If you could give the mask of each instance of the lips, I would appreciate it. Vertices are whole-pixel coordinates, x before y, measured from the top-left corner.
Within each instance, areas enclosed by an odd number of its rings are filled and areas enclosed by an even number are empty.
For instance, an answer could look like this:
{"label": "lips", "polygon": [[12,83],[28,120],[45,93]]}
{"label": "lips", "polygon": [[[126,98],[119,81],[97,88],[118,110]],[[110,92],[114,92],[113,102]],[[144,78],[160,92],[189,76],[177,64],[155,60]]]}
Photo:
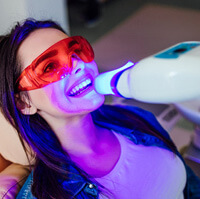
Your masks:
{"label": "lips", "polygon": [[83,93],[87,91],[90,86],[91,88],[92,84],[92,78],[90,77],[85,77],[87,78],[83,78],[85,79],[76,83],[71,86],[67,93],[68,96],[73,97],[78,96]]}

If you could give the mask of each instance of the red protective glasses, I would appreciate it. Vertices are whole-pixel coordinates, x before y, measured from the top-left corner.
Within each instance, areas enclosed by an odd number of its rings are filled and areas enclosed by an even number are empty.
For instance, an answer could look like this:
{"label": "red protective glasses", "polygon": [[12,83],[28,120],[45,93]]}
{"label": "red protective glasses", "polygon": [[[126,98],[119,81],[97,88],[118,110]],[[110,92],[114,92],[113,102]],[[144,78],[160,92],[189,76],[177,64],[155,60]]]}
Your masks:
{"label": "red protective glasses", "polygon": [[25,91],[37,89],[45,86],[49,84],[60,80],[67,76],[73,69],[72,56],[77,56],[84,62],[88,63],[94,60],[94,54],[93,50],[91,46],[86,39],[80,36],[74,36],[62,40],[56,43],[50,47],[46,50],[40,55],[27,67],[23,71],[19,77],[16,82],[16,89],[19,93],[19,91]]}

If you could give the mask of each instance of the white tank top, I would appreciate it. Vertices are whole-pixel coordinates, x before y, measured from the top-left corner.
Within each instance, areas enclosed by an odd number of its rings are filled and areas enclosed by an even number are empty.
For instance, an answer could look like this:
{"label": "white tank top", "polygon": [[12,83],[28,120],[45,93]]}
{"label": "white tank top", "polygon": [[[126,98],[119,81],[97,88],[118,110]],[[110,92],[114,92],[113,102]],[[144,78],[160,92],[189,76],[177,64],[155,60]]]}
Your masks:
{"label": "white tank top", "polygon": [[103,195],[105,194],[100,194],[100,199],[110,198],[117,199],[184,199],[183,192],[186,182],[186,171],[183,163],[178,156],[167,150],[154,146],[149,146],[137,145],[135,144],[127,138],[120,134],[114,133],[118,139],[121,146],[121,154],[119,159],[117,163],[113,169],[110,173],[100,178],[95,178],[97,182],[101,183],[108,190],[113,194],[108,196]]}

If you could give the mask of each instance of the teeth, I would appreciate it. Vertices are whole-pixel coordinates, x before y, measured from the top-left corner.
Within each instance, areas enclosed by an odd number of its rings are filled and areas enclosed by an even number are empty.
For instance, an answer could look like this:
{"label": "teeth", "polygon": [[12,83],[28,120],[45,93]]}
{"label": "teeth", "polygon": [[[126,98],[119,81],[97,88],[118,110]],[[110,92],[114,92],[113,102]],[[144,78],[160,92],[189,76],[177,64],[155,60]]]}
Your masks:
{"label": "teeth", "polygon": [[81,93],[81,91],[85,89],[90,83],[91,85],[91,79],[87,78],[89,79],[86,79],[86,80],[82,82],[71,90],[70,93],[70,95],[74,95],[73,96],[77,94]]}
{"label": "teeth", "polygon": [[79,89],[78,85],[77,87],[76,85],[75,90],[78,91]]}
{"label": "teeth", "polygon": [[91,82],[90,78],[89,80],[88,78],[86,81],[86,84],[90,84]]}
{"label": "teeth", "polygon": [[81,83],[79,86],[80,89],[84,87],[83,86]]}
{"label": "teeth", "polygon": [[87,84],[85,80],[84,82],[80,83],[83,85],[84,88]]}

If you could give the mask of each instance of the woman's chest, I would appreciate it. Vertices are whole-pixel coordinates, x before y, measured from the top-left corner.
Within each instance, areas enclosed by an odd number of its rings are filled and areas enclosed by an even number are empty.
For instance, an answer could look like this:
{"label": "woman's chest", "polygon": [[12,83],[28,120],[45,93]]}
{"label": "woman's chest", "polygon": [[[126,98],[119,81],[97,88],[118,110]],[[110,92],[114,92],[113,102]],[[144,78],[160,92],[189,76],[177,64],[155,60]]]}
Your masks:
{"label": "woman's chest", "polygon": [[159,198],[166,199],[171,198],[178,199],[182,194],[185,186],[186,180],[186,173],[185,168],[181,160],[176,156],[172,153],[164,149],[156,147],[147,147],[140,145],[134,145],[128,141],[128,143],[121,140],[121,155],[119,160],[117,164],[113,170],[107,175],[101,178],[96,178],[97,181],[107,188],[114,194],[113,198],[118,199],[143,198],[148,199],[161,199]]}

